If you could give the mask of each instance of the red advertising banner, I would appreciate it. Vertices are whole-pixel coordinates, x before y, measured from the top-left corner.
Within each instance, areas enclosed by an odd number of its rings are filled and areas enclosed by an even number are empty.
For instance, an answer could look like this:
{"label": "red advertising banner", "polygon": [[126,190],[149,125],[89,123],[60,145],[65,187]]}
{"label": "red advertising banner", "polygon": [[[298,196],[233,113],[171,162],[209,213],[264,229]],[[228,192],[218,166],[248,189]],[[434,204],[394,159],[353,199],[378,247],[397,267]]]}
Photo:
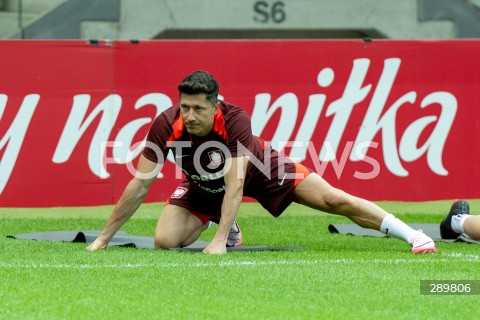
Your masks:
{"label": "red advertising banner", "polygon": [[[80,41],[0,41],[0,207],[76,206],[111,204],[116,202],[132,175],[144,139],[155,117],[178,101],[177,86],[185,75],[195,70],[207,70],[219,80],[222,99],[242,107],[251,115],[253,133],[261,136],[289,156],[312,168],[333,185],[353,194],[372,200],[393,200],[416,201],[461,198],[479,198],[480,169],[476,164],[480,154],[480,58],[480,41],[293,41],[142,41],[136,44],[125,41],[91,43]],[[147,198],[147,202],[164,201],[178,184],[173,163],[168,160]]]}

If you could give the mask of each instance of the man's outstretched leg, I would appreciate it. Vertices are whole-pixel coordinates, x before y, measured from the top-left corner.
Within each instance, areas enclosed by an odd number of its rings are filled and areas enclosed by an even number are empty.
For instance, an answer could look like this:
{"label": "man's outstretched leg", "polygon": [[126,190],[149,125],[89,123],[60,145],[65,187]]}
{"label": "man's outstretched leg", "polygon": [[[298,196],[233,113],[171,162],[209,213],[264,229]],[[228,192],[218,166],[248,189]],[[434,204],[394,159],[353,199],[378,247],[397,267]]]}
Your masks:
{"label": "man's outstretched leg", "polygon": [[360,226],[366,228],[378,230],[390,236],[407,241],[412,247],[412,253],[423,253],[436,252],[437,249],[432,239],[421,232],[413,229],[375,204],[366,200],[348,194],[341,190],[335,188],[328,184],[325,180],[315,173],[311,173],[296,186],[295,194],[300,203],[318,210],[347,217]]}

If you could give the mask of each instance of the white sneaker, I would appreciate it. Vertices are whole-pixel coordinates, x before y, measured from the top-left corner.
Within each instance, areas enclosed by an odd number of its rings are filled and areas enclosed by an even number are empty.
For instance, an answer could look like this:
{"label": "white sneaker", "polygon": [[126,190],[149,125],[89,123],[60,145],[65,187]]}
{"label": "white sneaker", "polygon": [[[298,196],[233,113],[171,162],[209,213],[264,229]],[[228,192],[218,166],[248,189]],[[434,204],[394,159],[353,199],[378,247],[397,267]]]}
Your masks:
{"label": "white sneaker", "polygon": [[239,246],[241,245],[243,240],[242,237],[242,233],[239,227],[236,218],[229,232],[229,234],[227,240],[227,247],[234,247]]}
{"label": "white sneaker", "polygon": [[413,254],[424,253],[431,253],[436,252],[438,251],[433,240],[422,232],[422,230],[418,230],[416,234],[410,239],[409,238],[409,242],[412,246],[412,252]]}

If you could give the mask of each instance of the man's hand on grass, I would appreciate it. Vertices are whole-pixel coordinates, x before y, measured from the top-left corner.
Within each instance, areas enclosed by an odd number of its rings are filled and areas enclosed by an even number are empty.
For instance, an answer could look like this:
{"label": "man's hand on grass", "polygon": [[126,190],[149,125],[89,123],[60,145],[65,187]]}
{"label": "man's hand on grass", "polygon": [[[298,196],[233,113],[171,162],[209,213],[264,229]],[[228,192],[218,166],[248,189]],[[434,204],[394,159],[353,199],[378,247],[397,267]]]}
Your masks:
{"label": "man's hand on grass", "polygon": [[87,248],[88,251],[97,251],[107,249],[108,245],[108,242],[106,242],[102,241],[97,238],[94,242],[90,244]]}

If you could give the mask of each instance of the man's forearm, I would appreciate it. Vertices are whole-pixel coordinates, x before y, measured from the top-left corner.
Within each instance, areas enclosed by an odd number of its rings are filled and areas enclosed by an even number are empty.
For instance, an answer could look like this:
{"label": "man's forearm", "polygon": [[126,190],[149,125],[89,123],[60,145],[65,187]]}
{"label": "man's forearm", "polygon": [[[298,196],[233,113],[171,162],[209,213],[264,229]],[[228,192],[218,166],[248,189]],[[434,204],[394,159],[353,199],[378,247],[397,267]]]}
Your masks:
{"label": "man's forearm", "polygon": [[221,212],[221,217],[217,231],[214,237],[214,241],[221,241],[226,243],[228,235],[238,211],[242,198],[243,194],[240,185],[239,190],[231,190],[231,192],[226,192],[222,205]]}
{"label": "man's forearm", "polygon": [[238,211],[243,195],[243,189],[247,166],[248,164],[248,157],[240,157],[238,158],[231,158],[227,159],[225,166],[230,167],[224,176],[225,186],[225,192],[221,209],[221,215],[218,229],[212,241],[203,251],[204,253],[211,254],[225,254],[228,235]]}
{"label": "man's forearm", "polygon": [[114,209],[106,225],[98,237],[106,241],[110,241],[113,236],[121,227],[136,211],[142,203],[148,193],[148,189],[140,184],[131,181],[127,186],[125,190]]}

